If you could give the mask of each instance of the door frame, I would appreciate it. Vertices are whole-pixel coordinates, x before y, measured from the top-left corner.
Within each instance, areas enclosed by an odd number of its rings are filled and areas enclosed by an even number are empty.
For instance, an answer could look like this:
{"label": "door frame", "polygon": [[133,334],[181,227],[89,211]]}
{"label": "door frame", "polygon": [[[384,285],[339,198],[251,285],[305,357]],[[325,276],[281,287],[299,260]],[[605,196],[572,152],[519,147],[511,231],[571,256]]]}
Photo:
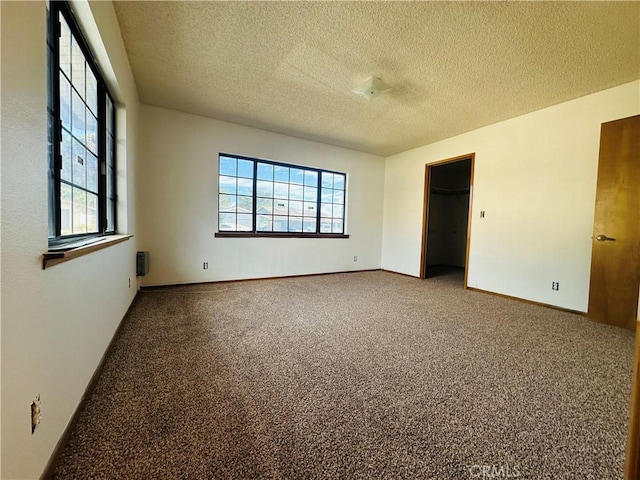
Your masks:
{"label": "door frame", "polygon": [[422,238],[420,264],[420,279],[426,279],[427,270],[426,266],[428,242],[429,205],[431,181],[431,171],[433,167],[439,166],[464,160],[471,160],[470,182],[467,233],[465,260],[464,289],[468,288],[468,273],[469,255],[471,235],[473,194],[475,163],[475,152],[449,158],[425,164],[425,175],[423,205],[422,226]]}

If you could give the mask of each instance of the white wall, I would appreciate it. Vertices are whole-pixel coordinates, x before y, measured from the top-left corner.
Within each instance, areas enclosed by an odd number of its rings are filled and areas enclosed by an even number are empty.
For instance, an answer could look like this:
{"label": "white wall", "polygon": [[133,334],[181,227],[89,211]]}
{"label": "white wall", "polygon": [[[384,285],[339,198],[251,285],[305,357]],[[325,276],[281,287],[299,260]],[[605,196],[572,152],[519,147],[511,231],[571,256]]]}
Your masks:
{"label": "white wall", "polygon": [[[442,141],[389,157],[386,161],[382,268],[415,276],[419,276],[425,164],[469,153],[476,152],[468,283],[472,287],[581,311],[587,309],[600,128],[601,123],[640,113],[640,82],[633,82],[489,126]],[[552,281],[560,281],[560,290],[555,292],[550,289]],[[479,219],[480,210],[486,210],[486,218]]]}
{"label": "white wall", "polygon": [[[47,249],[47,178],[46,7],[44,2],[3,2],[1,13],[1,136],[2,177],[1,182],[1,270],[2,386],[1,399],[2,479],[34,479],[40,476],[119,323],[135,295],[135,238],[117,245],[44,270],[41,266],[41,256]],[[118,168],[119,215],[123,222],[118,226],[130,233],[135,233],[135,213],[132,202],[127,201],[133,194],[133,177],[138,100],[112,4],[99,2],[91,5],[76,1],[74,7],[101,64],[112,63],[106,76],[119,103]],[[30,402],[39,393],[42,403],[42,423],[32,436],[30,428]],[[98,44],[100,35],[105,45]],[[129,277],[134,284],[128,288]]]}
{"label": "white wall", "polygon": [[[143,285],[169,284],[280,276],[380,268],[384,169],[384,159],[377,156],[165,109],[143,105],[140,116],[141,148],[138,176],[140,248],[150,252],[150,274],[143,279]],[[348,174],[347,227],[348,239],[270,238],[213,238],[217,228],[217,182],[218,156],[220,152],[229,153],[345,172]],[[209,270],[202,270],[203,262],[209,262]]]}

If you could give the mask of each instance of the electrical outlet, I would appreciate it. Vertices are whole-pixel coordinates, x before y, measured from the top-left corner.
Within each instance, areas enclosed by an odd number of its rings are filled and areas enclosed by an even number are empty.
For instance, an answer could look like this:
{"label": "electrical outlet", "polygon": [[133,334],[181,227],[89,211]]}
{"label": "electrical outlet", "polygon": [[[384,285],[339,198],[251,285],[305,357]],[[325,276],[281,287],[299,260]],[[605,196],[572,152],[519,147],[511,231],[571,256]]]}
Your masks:
{"label": "electrical outlet", "polygon": [[557,291],[559,291],[559,282],[554,282],[556,281],[552,282],[552,290]]}
{"label": "electrical outlet", "polygon": [[481,211],[480,212],[480,218],[485,218],[485,211],[483,210]]}
{"label": "electrical outlet", "polygon": [[356,256],[354,256],[354,260],[352,261],[357,262],[358,261],[358,257]]}
{"label": "electrical outlet", "polygon": [[33,401],[31,405],[31,427],[32,435],[36,429],[39,425],[41,420],[41,405],[40,394],[38,394]]}
{"label": "electrical outlet", "polygon": [[129,288],[131,288],[131,279],[130,277],[128,281],[129,285]]}
{"label": "electrical outlet", "polygon": [[203,269],[205,270],[209,268],[208,266],[208,262],[204,262],[203,265]]}

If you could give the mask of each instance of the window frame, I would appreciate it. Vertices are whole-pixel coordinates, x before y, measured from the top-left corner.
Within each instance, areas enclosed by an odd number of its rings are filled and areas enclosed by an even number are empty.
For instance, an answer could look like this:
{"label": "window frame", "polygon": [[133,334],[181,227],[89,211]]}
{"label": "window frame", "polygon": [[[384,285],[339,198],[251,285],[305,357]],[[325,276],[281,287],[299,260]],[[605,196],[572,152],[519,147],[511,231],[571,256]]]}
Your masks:
{"label": "window frame", "polygon": [[[217,166],[217,201],[218,205],[215,237],[241,238],[246,237],[291,238],[349,238],[347,232],[347,186],[348,174],[344,172],[286,163],[278,161],[227,153],[219,152]],[[318,178],[316,204],[317,211],[315,216],[316,232],[303,232],[263,231],[257,230],[257,180],[257,169],[258,163],[313,172],[317,174]],[[225,212],[220,212],[220,178],[221,174],[220,167],[222,157],[232,158],[238,160],[245,160],[253,162],[252,191],[251,197],[253,206],[251,214],[253,231],[225,230],[220,230],[220,214]],[[322,173],[337,174],[344,177],[344,189],[342,227],[342,233],[321,233],[321,218]],[[239,177],[236,170],[236,179],[245,177]],[[292,216],[287,213],[286,218]],[[293,185],[289,180],[288,185]]]}
{"label": "window frame", "polygon": [[[48,88],[48,125],[49,147],[48,192],[48,243],[50,247],[59,246],[93,238],[97,239],[117,233],[117,183],[116,179],[117,165],[115,138],[117,126],[116,117],[116,103],[109,90],[101,70],[67,1],[56,1],[48,3],[47,62]],[[97,161],[97,232],[62,234],[62,205],[61,192],[62,180],[61,176],[63,164],[61,146],[63,135],[61,104],[60,75],[64,74],[60,66],[60,42],[62,31],[60,16],[64,18],[72,36],[78,44],[87,66],[95,77],[96,83]],[[112,169],[111,187],[112,197],[108,197],[107,172]],[[111,104],[110,126],[107,132],[107,100]],[[107,137],[111,134],[113,139],[110,158],[108,158]],[[69,79],[72,97],[74,92],[73,79]],[[113,219],[113,228],[109,228],[108,220],[109,216]],[[85,182],[85,187],[77,187],[91,193]],[[111,212],[108,216],[109,203],[112,199]],[[73,182],[64,182],[74,188]],[[85,97],[82,102],[90,100]],[[82,147],[88,147],[83,142]]]}

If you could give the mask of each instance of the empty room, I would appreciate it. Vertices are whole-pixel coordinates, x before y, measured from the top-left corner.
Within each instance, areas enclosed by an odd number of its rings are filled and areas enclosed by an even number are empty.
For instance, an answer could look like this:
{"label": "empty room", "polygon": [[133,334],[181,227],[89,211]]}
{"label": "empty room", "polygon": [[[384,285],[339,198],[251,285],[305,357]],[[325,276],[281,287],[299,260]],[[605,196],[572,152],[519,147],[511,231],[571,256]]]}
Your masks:
{"label": "empty room", "polygon": [[0,355],[1,363],[1,479],[487,479],[640,479],[640,390],[636,333],[640,304],[640,2],[96,1],[1,1]]}

